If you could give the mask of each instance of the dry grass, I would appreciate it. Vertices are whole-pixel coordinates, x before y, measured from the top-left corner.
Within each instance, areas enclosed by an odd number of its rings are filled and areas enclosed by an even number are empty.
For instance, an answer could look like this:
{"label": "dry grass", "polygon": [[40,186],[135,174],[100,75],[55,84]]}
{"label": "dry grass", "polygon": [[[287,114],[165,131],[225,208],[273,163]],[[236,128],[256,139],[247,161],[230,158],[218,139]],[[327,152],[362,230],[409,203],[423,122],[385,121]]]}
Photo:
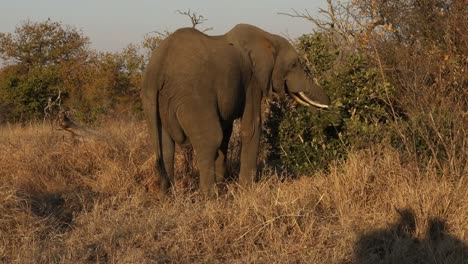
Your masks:
{"label": "dry grass", "polygon": [[[202,201],[196,192],[184,190],[179,181],[177,190],[168,201],[158,201],[145,125],[131,122],[114,122],[102,127],[99,131],[112,137],[112,142],[73,140],[46,125],[8,126],[0,128],[0,262],[11,263],[261,263],[468,263],[468,192],[466,177],[455,179],[428,166],[425,171],[415,169],[410,165],[403,165],[396,152],[384,147],[352,154],[346,163],[333,165],[330,174],[320,174],[295,180],[281,179],[273,173],[264,172],[264,179],[251,190],[240,190],[232,183],[228,184],[225,194],[214,201]],[[181,171],[183,161],[178,157],[178,171]],[[399,216],[397,207],[403,216]]]}

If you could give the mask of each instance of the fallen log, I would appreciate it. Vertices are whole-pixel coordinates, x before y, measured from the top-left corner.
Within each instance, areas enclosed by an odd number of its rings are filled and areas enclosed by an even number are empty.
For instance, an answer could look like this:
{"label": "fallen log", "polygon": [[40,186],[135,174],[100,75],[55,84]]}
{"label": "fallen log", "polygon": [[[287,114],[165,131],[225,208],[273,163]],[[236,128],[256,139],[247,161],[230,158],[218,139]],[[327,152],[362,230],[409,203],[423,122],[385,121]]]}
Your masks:
{"label": "fallen log", "polygon": [[61,111],[59,114],[57,122],[59,127],[63,130],[70,133],[73,137],[77,136],[83,138],[91,138],[99,140],[103,140],[107,141],[109,137],[107,137],[101,133],[95,130],[79,124],[71,118],[69,116],[65,111]]}

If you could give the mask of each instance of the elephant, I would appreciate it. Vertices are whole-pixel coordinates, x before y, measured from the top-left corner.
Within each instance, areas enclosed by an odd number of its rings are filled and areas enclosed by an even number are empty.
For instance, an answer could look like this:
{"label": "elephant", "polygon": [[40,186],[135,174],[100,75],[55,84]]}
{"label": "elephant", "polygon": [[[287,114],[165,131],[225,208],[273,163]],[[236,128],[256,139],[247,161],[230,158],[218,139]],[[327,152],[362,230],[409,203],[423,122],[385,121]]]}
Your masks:
{"label": "elephant", "polygon": [[224,180],[228,145],[232,132],[234,120],[240,118],[242,148],[241,146],[239,185],[243,187],[251,186],[257,177],[257,158],[259,147],[262,121],[261,108],[262,98],[268,96],[273,92],[282,96],[287,94],[302,105],[326,109],[330,104],[330,100],[325,91],[310,78],[301,65],[298,54],[289,41],[278,35],[272,34],[252,25],[239,24],[223,35],[209,36],[193,28],[180,28],[167,37],[154,49],[144,72],[141,93],[142,104],[148,124],[151,144],[156,154],[156,171],[160,178],[161,193],[166,194],[174,183],[174,165],[175,143],[182,145],[191,144],[196,154],[200,178],[200,191],[207,196],[217,195],[216,185]]}

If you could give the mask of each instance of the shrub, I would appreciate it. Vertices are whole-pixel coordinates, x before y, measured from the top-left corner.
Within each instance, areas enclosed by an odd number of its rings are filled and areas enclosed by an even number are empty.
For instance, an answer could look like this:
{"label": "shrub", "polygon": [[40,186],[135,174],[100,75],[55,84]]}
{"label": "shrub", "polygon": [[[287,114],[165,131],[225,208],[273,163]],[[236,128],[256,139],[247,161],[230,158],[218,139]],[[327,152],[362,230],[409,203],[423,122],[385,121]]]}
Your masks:
{"label": "shrub", "polygon": [[0,122],[14,121],[27,121],[42,118],[49,99],[54,100],[60,91],[63,106],[72,109],[78,119],[85,122],[95,122],[106,116],[115,116],[141,114],[141,109],[139,95],[141,76],[145,59],[140,46],[131,44],[121,52],[115,53],[103,53],[94,51],[89,48],[89,39],[80,31],[73,27],[47,20],[43,22],[36,22],[26,21],[16,27],[13,33],[0,33],[0,59],[4,61],[6,65],[0,69]]}
{"label": "shrub", "polygon": [[40,118],[43,114],[43,110],[46,105],[49,98],[55,98],[57,93],[56,87],[60,81],[54,66],[34,67],[25,74],[20,73],[23,68],[11,66],[7,73],[0,80],[0,99],[4,105],[9,106],[5,116],[5,121],[21,121]]}
{"label": "shrub", "polygon": [[[421,169],[430,164],[435,164],[440,174],[446,172],[457,177],[466,175],[468,154],[466,150],[467,134],[466,118],[468,97],[466,91],[467,41],[466,26],[468,19],[463,1],[410,1],[393,0],[385,2],[357,0],[344,4],[329,0],[327,10],[322,10],[323,18],[312,18],[307,12],[303,14],[297,12],[292,16],[302,17],[314,23],[320,33],[302,36],[298,44],[298,49],[304,56],[307,68],[328,91],[334,102],[334,110],[316,116],[300,108],[293,108],[289,101],[283,102],[287,106],[285,111],[271,107],[279,114],[267,122],[270,144],[276,144],[273,152],[282,163],[297,172],[307,172],[326,167],[331,157],[344,158],[348,148],[372,148],[375,142],[387,139],[399,153],[403,162],[415,164]],[[334,131],[337,136],[333,139],[327,131]],[[314,135],[312,140],[304,135]]]}
{"label": "shrub", "polygon": [[[272,102],[270,115],[266,123],[268,140],[272,147],[272,153],[270,158],[278,160],[287,170],[300,174],[310,174],[319,169],[326,169],[331,161],[345,158],[347,151],[350,147],[363,148],[374,142],[379,142],[382,138],[387,122],[391,116],[386,103],[388,93],[392,90],[390,85],[379,81],[376,68],[369,64],[365,54],[353,52],[339,52],[323,34],[317,33],[310,35],[304,35],[299,40],[298,47],[299,53],[303,55],[306,68],[331,97],[333,104],[331,111],[324,111],[304,108],[300,106],[296,107],[291,100],[283,99],[277,99]],[[333,73],[329,73],[331,67]]]}

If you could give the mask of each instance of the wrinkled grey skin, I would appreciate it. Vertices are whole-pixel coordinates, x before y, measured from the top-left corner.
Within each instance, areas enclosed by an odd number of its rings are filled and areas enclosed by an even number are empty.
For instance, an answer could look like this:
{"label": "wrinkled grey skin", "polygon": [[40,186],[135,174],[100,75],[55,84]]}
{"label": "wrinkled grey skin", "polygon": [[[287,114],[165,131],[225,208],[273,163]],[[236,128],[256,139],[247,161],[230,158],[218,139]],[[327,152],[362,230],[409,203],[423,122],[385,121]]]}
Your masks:
{"label": "wrinkled grey skin", "polygon": [[[141,96],[150,131],[150,139],[156,153],[156,170],[160,176],[161,190],[164,195],[174,182],[174,157],[175,143],[182,145],[191,143],[197,155],[200,174],[200,187],[202,192],[208,196],[215,194],[216,184],[224,180],[227,149],[234,120],[241,117],[241,135],[242,145],[239,184],[246,187],[255,182],[261,129],[261,99],[272,90],[276,93],[289,94],[301,104],[327,108],[330,102],[325,92],[307,77],[300,64],[296,51],[287,40],[279,36],[271,34],[251,25],[239,24],[223,36],[208,36],[193,28],[183,28],[176,31],[164,40],[153,52],[144,76]],[[299,92],[307,94],[305,99]]]}

